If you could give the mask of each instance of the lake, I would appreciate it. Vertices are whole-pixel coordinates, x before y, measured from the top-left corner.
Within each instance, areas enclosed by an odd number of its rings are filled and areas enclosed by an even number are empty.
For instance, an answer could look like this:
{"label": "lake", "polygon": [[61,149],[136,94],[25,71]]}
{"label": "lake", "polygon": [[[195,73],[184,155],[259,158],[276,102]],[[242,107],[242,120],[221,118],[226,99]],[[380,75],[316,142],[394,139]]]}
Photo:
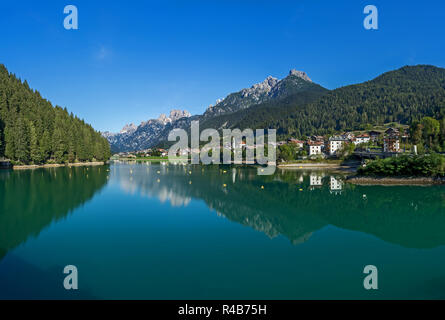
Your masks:
{"label": "lake", "polygon": [[[273,176],[258,176],[254,167],[200,166],[153,163],[115,163],[105,166],[43,169],[21,171],[0,171],[0,298],[55,299],[445,299],[445,186],[413,187],[357,186],[345,183],[341,174],[318,171],[278,171]],[[74,265],[78,268],[79,290],[65,290],[63,285],[65,265]],[[375,265],[378,270],[378,290],[365,290],[363,285],[365,265]]]}

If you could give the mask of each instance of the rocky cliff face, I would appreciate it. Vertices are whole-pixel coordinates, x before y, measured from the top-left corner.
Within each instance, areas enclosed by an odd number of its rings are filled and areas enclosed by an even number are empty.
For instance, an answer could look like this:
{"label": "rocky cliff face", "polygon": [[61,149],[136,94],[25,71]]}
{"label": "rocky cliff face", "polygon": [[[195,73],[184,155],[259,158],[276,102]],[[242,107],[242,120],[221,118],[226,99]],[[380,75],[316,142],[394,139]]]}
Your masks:
{"label": "rocky cliff face", "polygon": [[120,134],[130,134],[136,131],[137,130],[137,126],[132,123],[130,124],[125,125],[121,131],[120,130]]}
{"label": "rocky cliff face", "polygon": [[294,76],[298,78],[300,78],[306,81],[311,82],[313,81],[307,76],[308,75],[304,72],[295,70],[296,69],[292,69],[289,74],[290,76]]}
{"label": "rocky cliff face", "polygon": [[168,123],[172,123],[182,118],[186,118],[191,116],[191,115],[188,111],[184,110],[185,111],[177,110],[171,110],[170,113],[171,114],[167,117],[165,114],[161,114],[157,120],[159,122],[163,124],[163,125],[167,125]]}
{"label": "rocky cliff face", "polygon": [[131,124],[126,124],[119,133],[104,132],[103,136],[107,138],[111,146],[112,152],[120,152],[142,150],[152,147],[159,139],[160,135],[166,127],[173,124],[181,119],[191,117],[191,115],[188,111],[172,110],[169,116],[162,114],[156,119],[151,119],[142,123],[138,126]]}
{"label": "rocky cliff face", "polygon": [[176,110],[172,110],[169,115],[161,114],[158,119],[152,119],[142,123],[138,126],[131,124],[125,126],[118,135],[107,132],[103,134],[109,141],[114,152],[121,151],[134,151],[146,149],[155,146],[159,143],[167,140],[169,132],[176,128],[189,129],[191,120],[201,120],[204,122],[213,119],[218,116],[230,114],[262,103],[281,99],[290,95],[305,91],[312,86],[315,86],[305,72],[295,70],[291,70],[288,76],[281,80],[270,76],[266,78],[263,82],[255,84],[252,87],[243,89],[238,92],[230,94],[225,98],[218,100],[214,106],[209,106],[203,115],[191,117],[190,113],[186,111]]}
{"label": "rocky cliff face", "polygon": [[267,77],[263,82],[254,85],[250,88],[243,89],[240,91],[229,95],[224,99],[217,101],[217,103],[208,107],[204,114],[204,118],[212,117],[224,114],[231,113],[248,108],[254,105],[270,101],[274,99],[278,99],[302,90],[312,83],[312,82],[305,72],[299,71],[292,69],[287,77],[281,80],[278,79],[271,76]]}

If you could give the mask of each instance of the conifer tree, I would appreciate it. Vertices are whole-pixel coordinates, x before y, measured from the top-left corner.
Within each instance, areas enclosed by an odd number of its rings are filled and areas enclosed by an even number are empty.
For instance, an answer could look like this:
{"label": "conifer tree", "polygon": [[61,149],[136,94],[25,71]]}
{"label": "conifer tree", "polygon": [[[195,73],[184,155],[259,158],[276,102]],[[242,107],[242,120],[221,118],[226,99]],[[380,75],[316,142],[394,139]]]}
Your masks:
{"label": "conifer tree", "polygon": [[[4,139],[4,126],[3,122],[0,117],[0,156],[0,157],[4,158],[4,144],[5,146]],[[1,108],[0,110],[0,115],[1,117]]]}
{"label": "conifer tree", "polygon": [[21,163],[25,164],[29,163],[30,156],[29,151],[29,138],[28,129],[26,124],[24,120],[20,117],[19,118],[14,132],[15,142],[15,158]]}
{"label": "conifer tree", "polygon": [[51,145],[50,136],[49,132],[45,130],[40,141],[40,154],[41,152],[43,162],[47,162],[49,160],[51,152]]}
{"label": "conifer tree", "polygon": [[64,162],[87,161],[93,158],[107,160],[110,156],[110,150],[108,142],[100,133],[95,131],[91,126],[68,112],[66,108],[53,107],[50,102],[42,98],[39,92],[31,89],[26,81],[24,82],[8,72],[4,65],[0,65],[0,156],[4,156],[15,162],[26,164],[31,163]]}
{"label": "conifer tree", "polygon": [[30,131],[29,129],[30,138],[29,136],[30,142],[30,155],[31,161],[35,164],[40,164],[42,160],[41,157],[41,153],[40,148],[38,142],[37,132],[33,122],[29,121],[29,125]]}

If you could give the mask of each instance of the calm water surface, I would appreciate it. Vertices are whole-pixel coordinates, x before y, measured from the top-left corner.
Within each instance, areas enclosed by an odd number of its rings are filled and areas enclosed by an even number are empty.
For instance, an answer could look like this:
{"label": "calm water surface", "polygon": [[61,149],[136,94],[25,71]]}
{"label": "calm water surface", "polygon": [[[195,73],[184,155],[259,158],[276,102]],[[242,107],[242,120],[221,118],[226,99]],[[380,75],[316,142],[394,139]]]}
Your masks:
{"label": "calm water surface", "polygon": [[[256,176],[256,169],[207,166],[114,163],[109,166],[72,168],[42,169],[31,171],[0,171],[0,298],[121,299],[338,299],[348,298],[363,299],[441,299],[445,298],[445,190],[443,186],[420,187],[395,187],[355,186],[343,183],[342,175],[325,172],[279,171],[273,176]],[[363,267],[370,264],[377,266],[379,271],[379,291],[366,291],[363,287]],[[63,290],[63,267],[71,264],[77,266],[79,273],[79,291]]]}

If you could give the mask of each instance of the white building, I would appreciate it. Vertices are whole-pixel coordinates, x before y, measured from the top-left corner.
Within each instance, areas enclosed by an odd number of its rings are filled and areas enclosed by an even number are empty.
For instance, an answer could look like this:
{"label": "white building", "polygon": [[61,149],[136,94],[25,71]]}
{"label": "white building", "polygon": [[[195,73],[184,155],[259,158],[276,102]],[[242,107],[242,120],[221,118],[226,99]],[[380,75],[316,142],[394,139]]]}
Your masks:
{"label": "white building", "polygon": [[310,142],[308,143],[309,149],[309,156],[314,156],[323,154],[322,153],[322,149],[323,143],[319,142]]}
{"label": "white building", "polygon": [[294,144],[297,148],[301,148],[300,149],[304,147],[304,141],[299,140],[295,139],[289,139],[289,143],[292,144]]}
{"label": "white building", "polygon": [[384,138],[384,152],[390,152],[395,153],[400,152],[400,140],[398,136],[394,135],[389,135]]}
{"label": "white building", "polygon": [[341,180],[337,179],[336,178],[331,176],[330,179],[330,192],[332,193],[336,193],[341,191],[343,187],[343,184]]}
{"label": "white building", "polygon": [[314,174],[311,174],[310,177],[310,186],[322,186],[322,176]]}
{"label": "white building", "polygon": [[354,133],[350,132],[348,132],[343,134],[342,133],[341,137],[347,140],[351,140],[355,138],[355,137]]}
{"label": "white building", "polygon": [[369,135],[367,134],[363,134],[356,136],[356,137],[353,143],[356,145],[358,145],[364,143],[368,143],[371,139]]}
{"label": "white building", "polygon": [[334,136],[330,138],[329,139],[329,154],[331,155],[335,155],[338,151],[342,149],[344,145],[348,140],[346,138],[338,136]]}

